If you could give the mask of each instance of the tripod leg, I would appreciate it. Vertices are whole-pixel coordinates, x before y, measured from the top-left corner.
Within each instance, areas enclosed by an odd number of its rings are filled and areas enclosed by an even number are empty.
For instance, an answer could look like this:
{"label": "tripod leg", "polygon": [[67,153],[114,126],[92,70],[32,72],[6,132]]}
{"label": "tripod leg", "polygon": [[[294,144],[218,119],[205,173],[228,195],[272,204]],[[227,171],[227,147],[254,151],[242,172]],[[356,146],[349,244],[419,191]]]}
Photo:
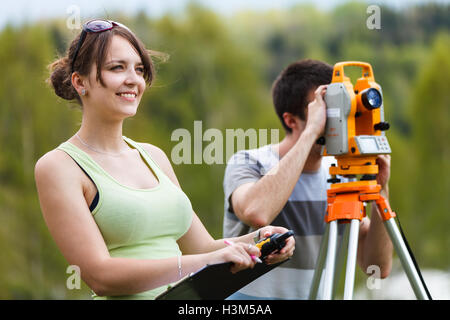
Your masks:
{"label": "tripod leg", "polygon": [[[350,230],[350,224],[344,224],[345,228],[339,244],[335,271],[333,289],[333,295],[332,299],[335,299],[336,294],[343,271],[345,265],[345,261],[347,257],[347,253],[348,245]],[[339,240],[339,235],[338,238]]]}
{"label": "tripod leg", "polygon": [[326,260],[325,271],[324,285],[323,300],[331,300],[333,292],[333,285],[334,281],[333,281],[335,265],[336,256],[337,238],[338,234],[337,233],[337,227],[338,221],[334,220],[329,223],[329,228],[328,243]]}
{"label": "tripod leg", "polygon": [[348,254],[347,259],[345,279],[344,294],[344,300],[351,300],[353,296],[353,292],[355,275],[355,270],[356,264],[358,243],[360,222],[358,219],[351,219],[350,232],[348,246]]}
{"label": "tripod leg", "polygon": [[325,260],[326,255],[328,238],[329,234],[329,224],[327,224],[326,229],[321,241],[318,258],[317,260],[313,278],[309,295],[309,300],[317,299],[317,295],[323,271]]}
{"label": "tripod leg", "polygon": [[428,295],[427,297],[426,291],[420,280],[419,274],[418,274],[413,262],[404,243],[399,230],[393,217],[385,221],[385,225],[394,247],[398,255],[407,276],[415,294],[418,299],[424,300],[428,300]]}

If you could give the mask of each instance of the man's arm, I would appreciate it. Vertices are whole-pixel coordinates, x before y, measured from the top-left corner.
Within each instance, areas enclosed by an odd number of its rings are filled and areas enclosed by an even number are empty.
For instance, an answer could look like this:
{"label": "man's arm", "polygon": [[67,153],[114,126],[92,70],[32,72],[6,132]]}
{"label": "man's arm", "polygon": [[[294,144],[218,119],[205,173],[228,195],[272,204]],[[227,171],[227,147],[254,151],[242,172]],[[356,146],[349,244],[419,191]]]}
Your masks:
{"label": "man's arm", "polygon": [[[371,219],[364,218],[360,228],[360,233],[358,249],[358,263],[365,273],[367,269],[370,265],[377,265],[380,269],[380,274],[381,278],[386,278],[390,273],[392,266],[392,262],[393,246],[384,224],[384,222],[374,202],[373,201],[371,212]],[[378,157],[377,162],[379,166],[379,173],[377,177],[377,181],[382,187],[380,194],[388,201],[388,183],[390,172],[390,156],[388,155]]]}
{"label": "man's arm", "polygon": [[315,92],[315,100],[308,105],[308,118],[306,126],[304,130],[295,144],[279,162],[279,163],[258,181],[244,184],[235,189],[231,196],[231,203],[234,211],[238,218],[246,224],[251,226],[257,228],[270,224],[280,212],[288,200],[299,178],[312,147],[323,130],[325,125],[326,117],[325,104],[323,97],[326,91],[326,86],[319,86]]}
{"label": "man's arm", "polygon": [[303,169],[304,164],[311,148],[316,139],[313,134],[305,130],[300,137],[294,146],[280,161],[280,162],[258,181],[244,184],[240,186],[232,193],[231,202],[235,213],[239,219],[248,225],[257,228],[270,224],[275,218],[285,205],[296,184]]}

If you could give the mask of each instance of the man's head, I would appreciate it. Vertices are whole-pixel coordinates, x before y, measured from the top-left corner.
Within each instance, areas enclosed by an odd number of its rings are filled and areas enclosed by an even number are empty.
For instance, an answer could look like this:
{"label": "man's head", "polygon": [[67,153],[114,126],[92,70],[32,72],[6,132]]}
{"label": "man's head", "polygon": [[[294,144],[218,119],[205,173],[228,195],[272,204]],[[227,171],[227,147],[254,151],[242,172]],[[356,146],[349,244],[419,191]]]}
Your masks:
{"label": "man's head", "polygon": [[292,129],[286,124],[285,115],[290,115],[298,117],[301,121],[306,121],[306,112],[308,104],[314,99],[314,91],[318,86],[331,83],[332,77],[333,67],[326,63],[317,60],[305,59],[293,63],[283,70],[274,82],[272,90],[273,103],[277,114],[287,134],[292,134]]}

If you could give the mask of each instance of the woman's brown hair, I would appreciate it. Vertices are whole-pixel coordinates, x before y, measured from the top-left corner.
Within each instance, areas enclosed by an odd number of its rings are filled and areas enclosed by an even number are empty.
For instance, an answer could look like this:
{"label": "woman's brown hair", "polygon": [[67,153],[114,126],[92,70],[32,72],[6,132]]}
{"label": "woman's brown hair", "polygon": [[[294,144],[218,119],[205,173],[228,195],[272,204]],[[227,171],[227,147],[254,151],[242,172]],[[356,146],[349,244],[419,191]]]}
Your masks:
{"label": "woman's brown hair", "polygon": [[[155,51],[147,50],[142,42],[129,29],[119,26],[114,26],[114,28],[103,32],[95,33],[88,32],[84,42],[80,49],[74,65],[74,71],[81,75],[86,76],[89,74],[93,63],[96,63],[97,68],[96,79],[104,86],[103,80],[101,76],[101,70],[113,36],[118,35],[129,41],[140,57],[142,61],[144,69],[143,77],[149,87],[154,79],[154,66],[150,55]],[[81,105],[81,99],[74,87],[71,80],[72,76],[71,67],[76,48],[81,36],[81,32],[71,43],[64,57],[58,59],[49,65],[50,76],[46,81],[51,84],[56,94],[60,97],[67,100],[76,100]],[[156,51],[155,55],[160,55]]]}

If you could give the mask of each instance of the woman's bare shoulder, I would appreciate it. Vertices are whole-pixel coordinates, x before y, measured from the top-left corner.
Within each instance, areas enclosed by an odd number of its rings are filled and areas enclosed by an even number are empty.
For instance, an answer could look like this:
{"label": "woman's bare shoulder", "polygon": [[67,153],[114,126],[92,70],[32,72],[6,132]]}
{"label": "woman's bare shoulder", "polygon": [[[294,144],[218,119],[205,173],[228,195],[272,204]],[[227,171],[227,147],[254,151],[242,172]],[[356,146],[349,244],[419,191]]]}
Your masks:
{"label": "woman's bare shoulder", "polygon": [[156,146],[149,143],[139,143],[139,145],[143,147],[150,155],[152,158],[156,158],[155,160],[157,159],[164,158],[165,161],[168,161],[168,159],[164,151],[160,148]]}
{"label": "woman's bare shoulder", "polygon": [[159,166],[164,172],[175,184],[179,186],[179,183],[176,176],[171,164],[171,163],[165,152],[160,148],[154,145],[147,143],[139,143],[140,147],[141,145],[151,157]]}
{"label": "woman's bare shoulder", "polygon": [[75,177],[79,177],[79,173],[76,167],[76,164],[67,153],[62,150],[58,149],[54,149],[44,154],[44,155],[39,158],[35,165],[35,178],[37,183],[39,179],[40,180],[51,181],[59,178],[62,176],[66,177],[61,182],[67,181]]}

